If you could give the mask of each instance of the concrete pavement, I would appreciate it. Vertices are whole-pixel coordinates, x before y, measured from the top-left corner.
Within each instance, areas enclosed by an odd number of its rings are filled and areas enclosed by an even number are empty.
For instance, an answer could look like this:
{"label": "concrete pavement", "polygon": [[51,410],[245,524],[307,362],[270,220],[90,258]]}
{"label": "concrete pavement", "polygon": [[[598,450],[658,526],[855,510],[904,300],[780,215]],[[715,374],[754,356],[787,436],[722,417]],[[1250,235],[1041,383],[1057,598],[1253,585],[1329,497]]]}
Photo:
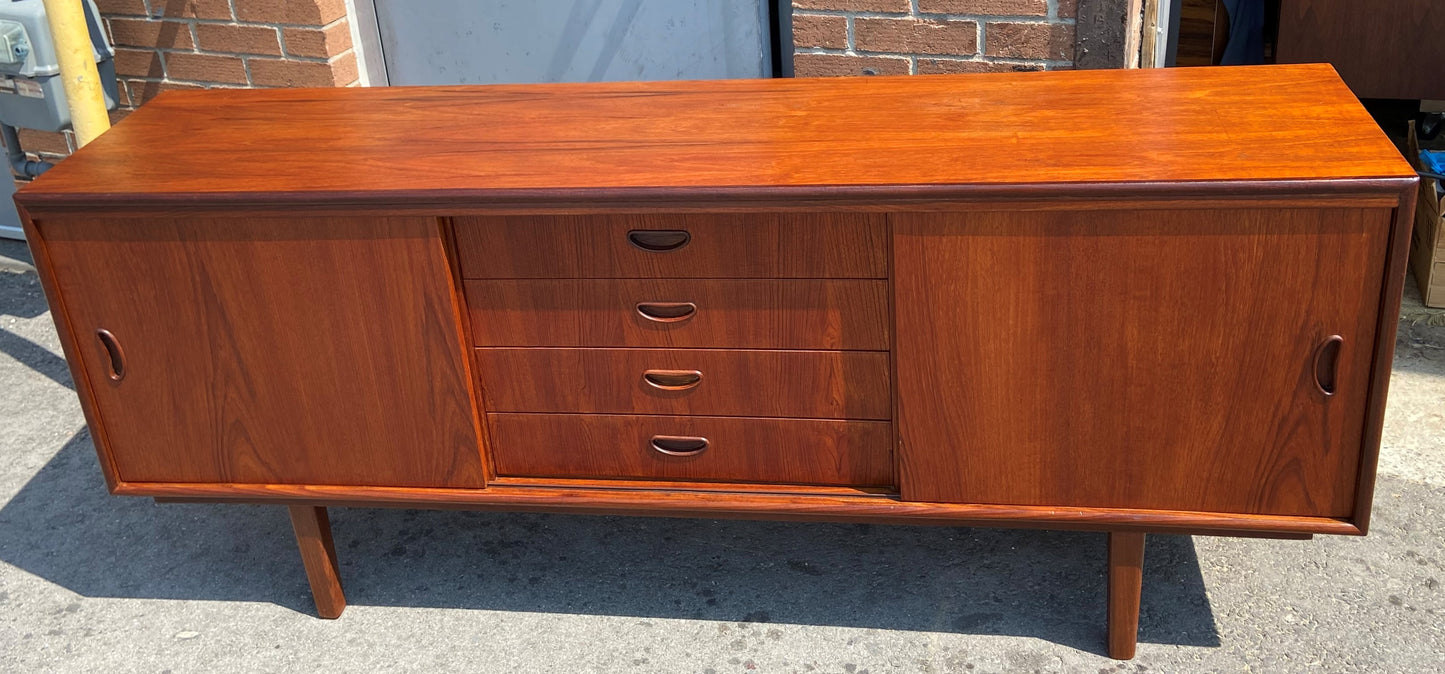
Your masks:
{"label": "concrete pavement", "polygon": [[284,510],[273,506],[157,505],[146,499],[108,497],[36,277],[24,270],[24,247],[5,241],[0,258],[0,671],[121,672],[267,671],[746,672],[1135,672],[1140,671],[1437,672],[1445,661],[1445,590],[1445,327],[1428,326],[1430,312],[1411,309],[1418,324],[1401,326],[1371,536],[1290,541],[1152,536],[1148,543],[1138,658],[1125,664],[1104,657],[1104,535],[1089,533],[392,510],[334,509],[332,517],[350,606],[340,621],[317,620]]}

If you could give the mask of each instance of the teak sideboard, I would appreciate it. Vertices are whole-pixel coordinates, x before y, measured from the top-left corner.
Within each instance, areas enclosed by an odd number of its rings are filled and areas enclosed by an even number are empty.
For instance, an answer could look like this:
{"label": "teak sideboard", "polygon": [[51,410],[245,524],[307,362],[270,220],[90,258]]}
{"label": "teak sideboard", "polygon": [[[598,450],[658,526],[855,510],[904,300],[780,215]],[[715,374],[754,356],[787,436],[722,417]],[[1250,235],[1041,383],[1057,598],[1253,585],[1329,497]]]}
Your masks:
{"label": "teak sideboard", "polygon": [[345,606],[325,507],[362,505],[1089,529],[1107,532],[1109,654],[1133,656],[1146,532],[1283,537],[1366,533],[1417,178],[1328,65],[879,78],[164,93],[16,195],[110,492],[169,500],[287,504],[320,616],[336,618]]}

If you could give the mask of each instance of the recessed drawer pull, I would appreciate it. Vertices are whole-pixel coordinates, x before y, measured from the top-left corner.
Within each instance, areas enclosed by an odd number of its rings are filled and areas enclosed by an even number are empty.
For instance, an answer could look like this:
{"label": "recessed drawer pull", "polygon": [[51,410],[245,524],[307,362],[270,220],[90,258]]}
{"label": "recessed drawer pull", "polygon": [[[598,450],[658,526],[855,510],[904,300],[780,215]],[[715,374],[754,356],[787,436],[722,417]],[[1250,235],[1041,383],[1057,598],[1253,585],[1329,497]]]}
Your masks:
{"label": "recessed drawer pull", "polygon": [[643,378],[646,383],[654,388],[665,391],[684,391],[694,388],[700,384],[702,377],[702,372],[695,370],[648,370],[643,373]]}
{"label": "recessed drawer pull", "polygon": [[109,330],[99,329],[96,333],[99,340],[106,351],[109,359],[108,377],[114,381],[121,381],[125,375],[125,360],[122,348],[116,338]]}
{"label": "recessed drawer pull", "polygon": [[1313,364],[1314,381],[1318,391],[1326,397],[1333,396],[1336,391],[1336,385],[1339,357],[1344,339],[1339,335],[1332,335],[1317,347],[1314,355]]}
{"label": "recessed drawer pull", "polygon": [[650,446],[656,451],[671,456],[685,457],[698,455],[705,451],[710,444],[705,437],[656,435],[651,438]]}
{"label": "recessed drawer pull", "polygon": [[636,305],[637,312],[645,318],[651,321],[663,323],[675,323],[688,320],[697,312],[697,306],[692,302],[643,302]]}
{"label": "recessed drawer pull", "polygon": [[637,248],[651,252],[665,252],[677,250],[687,245],[690,240],[690,234],[683,230],[630,230],[627,236],[630,243]]}

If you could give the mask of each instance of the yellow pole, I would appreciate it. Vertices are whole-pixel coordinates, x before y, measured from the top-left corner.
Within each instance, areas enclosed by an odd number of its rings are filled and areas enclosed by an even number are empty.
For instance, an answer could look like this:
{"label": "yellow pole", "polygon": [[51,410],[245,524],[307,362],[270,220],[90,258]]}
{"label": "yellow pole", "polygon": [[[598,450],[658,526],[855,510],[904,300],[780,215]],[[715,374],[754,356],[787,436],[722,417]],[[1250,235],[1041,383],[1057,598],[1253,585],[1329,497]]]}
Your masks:
{"label": "yellow pole", "polygon": [[83,0],[43,0],[48,22],[57,53],[61,77],[78,146],[83,146],[111,127],[83,7]]}

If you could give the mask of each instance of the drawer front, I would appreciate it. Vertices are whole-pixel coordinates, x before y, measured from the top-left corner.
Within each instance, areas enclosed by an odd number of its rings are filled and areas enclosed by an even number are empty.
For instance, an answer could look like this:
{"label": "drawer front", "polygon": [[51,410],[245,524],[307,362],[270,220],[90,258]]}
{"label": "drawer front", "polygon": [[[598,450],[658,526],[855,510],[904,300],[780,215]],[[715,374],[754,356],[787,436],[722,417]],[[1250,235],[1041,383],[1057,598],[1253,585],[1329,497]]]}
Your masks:
{"label": "drawer front", "polygon": [[891,427],[889,422],[703,417],[543,414],[489,414],[493,455],[498,476],[524,477],[647,479],[702,481],[753,482],[838,486],[887,486],[892,484]]}
{"label": "drawer front", "polygon": [[888,255],[886,221],[881,214],[830,213],[826,214],[708,214],[455,217],[458,262],[465,278],[887,278]]}
{"label": "drawer front", "polygon": [[704,350],[493,348],[476,350],[476,360],[489,412],[537,412],[788,417],[887,420],[891,415],[888,354],[884,352]]}
{"label": "drawer front", "polygon": [[887,281],[845,280],[475,280],[464,283],[476,346],[745,348],[774,349],[887,350],[889,342],[888,291]]}

